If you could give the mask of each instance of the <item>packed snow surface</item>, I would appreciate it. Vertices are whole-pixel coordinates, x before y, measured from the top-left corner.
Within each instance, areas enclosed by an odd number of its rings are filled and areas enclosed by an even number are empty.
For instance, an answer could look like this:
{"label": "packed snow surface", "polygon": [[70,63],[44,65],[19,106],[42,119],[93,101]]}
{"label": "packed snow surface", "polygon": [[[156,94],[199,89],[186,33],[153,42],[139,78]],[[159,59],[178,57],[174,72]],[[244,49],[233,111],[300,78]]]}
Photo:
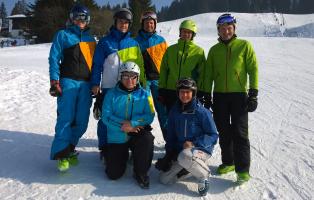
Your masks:
{"label": "packed snow surface", "polygon": [[[249,115],[251,150],[251,171],[252,179],[242,188],[233,187],[236,176],[232,173],[224,176],[218,176],[215,171],[220,163],[220,147],[216,145],[210,167],[212,174],[209,193],[204,199],[220,200],[227,199],[249,200],[258,199],[314,199],[313,185],[314,181],[314,59],[314,40],[313,15],[249,14],[236,14],[238,21],[237,33],[239,37],[249,40],[254,46],[259,62],[259,105],[257,111]],[[126,173],[120,180],[112,181],[105,177],[104,168],[99,159],[96,132],[96,122],[91,115],[88,129],[78,145],[80,163],[65,173],[59,173],[56,168],[56,162],[49,160],[50,146],[53,138],[56,115],[56,99],[49,96],[48,56],[50,44],[32,45],[0,49],[0,168],[0,199],[100,199],[199,199],[195,180],[190,178],[170,186],[161,185],[158,181],[158,172],[153,166],[150,171],[151,187],[147,191],[138,187],[132,177],[132,166],[130,165]],[[205,49],[206,55],[209,48],[217,42],[215,20],[219,13],[192,16],[200,28],[194,42]],[[178,27],[182,19],[159,24],[158,29],[171,45],[178,40]],[[157,120],[153,123],[155,139],[155,151],[154,162],[164,154],[164,145]],[[270,36],[282,36],[293,29],[298,37],[267,37]],[[279,24],[284,24],[281,29]]]}

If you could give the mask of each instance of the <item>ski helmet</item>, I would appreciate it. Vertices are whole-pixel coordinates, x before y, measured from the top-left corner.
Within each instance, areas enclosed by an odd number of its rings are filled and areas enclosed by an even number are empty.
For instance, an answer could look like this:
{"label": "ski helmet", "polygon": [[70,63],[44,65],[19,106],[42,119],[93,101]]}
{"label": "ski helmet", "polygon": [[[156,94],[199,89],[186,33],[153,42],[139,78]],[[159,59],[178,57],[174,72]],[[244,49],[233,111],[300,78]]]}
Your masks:
{"label": "ski helmet", "polygon": [[183,29],[181,28],[187,29],[191,31],[195,34],[197,33],[197,28],[196,23],[192,20],[184,20],[180,25],[179,29]]}
{"label": "ski helmet", "polygon": [[235,25],[236,23],[236,18],[230,14],[228,13],[224,13],[226,14],[223,14],[218,18],[216,23],[217,27],[217,28],[221,25],[226,24],[231,25]]}
{"label": "ski helmet", "polygon": [[143,26],[144,20],[149,19],[150,19],[154,20],[155,26],[156,29],[157,19],[157,14],[153,11],[144,11],[146,12],[142,13],[140,22],[141,22],[143,28]]}
{"label": "ski helmet", "polygon": [[131,11],[129,9],[125,8],[121,8],[119,9],[115,12],[113,17],[116,25],[116,20],[119,19],[124,19],[128,21],[129,23],[130,24],[131,24],[133,19],[133,15]]}
{"label": "ski helmet", "polygon": [[181,78],[177,81],[176,86],[177,94],[179,94],[179,90],[182,89],[187,89],[192,90],[193,94],[193,97],[195,97],[197,92],[197,87],[196,83],[193,79],[188,77],[183,77],[185,78]]}
{"label": "ski helmet", "polygon": [[[128,62],[122,63],[119,67],[119,76],[118,78],[120,82],[121,78],[121,77],[124,72],[130,72],[136,74],[139,78],[140,74],[140,69],[138,65],[134,62],[130,61],[126,61]],[[139,82],[139,79],[138,80]]]}
{"label": "ski helmet", "polygon": [[74,20],[78,20],[86,22],[88,25],[90,21],[90,13],[87,7],[86,7],[82,5],[77,4],[71,9],[70,14],[70,21],[73,23]]}

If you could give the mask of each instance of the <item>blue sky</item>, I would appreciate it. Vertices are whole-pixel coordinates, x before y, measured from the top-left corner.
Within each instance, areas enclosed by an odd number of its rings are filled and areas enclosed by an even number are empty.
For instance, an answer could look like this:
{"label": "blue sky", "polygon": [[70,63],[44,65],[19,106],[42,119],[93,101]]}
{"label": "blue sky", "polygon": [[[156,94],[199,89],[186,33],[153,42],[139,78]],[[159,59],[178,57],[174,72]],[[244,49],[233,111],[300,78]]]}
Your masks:
{"label": "blue sky", "polygon": [[[169,6],[173,0],[152,0],[152,3],[155,4],[157,10],[161,10],[159,9],[163,6]],[[127,4],[128,0],[94,0],[100,5],[106,5],[109,1],[110,5],[113,5],[126,2]],[[7,10],[7,14],[10,15],[11,11],[12,10],[14,5],[18,0],[0,0],[0,4],[2,2],[4,2]],[[35,1],[33,0],[26,0],[26,2],[31,3],[29,2],[33,3]]]}

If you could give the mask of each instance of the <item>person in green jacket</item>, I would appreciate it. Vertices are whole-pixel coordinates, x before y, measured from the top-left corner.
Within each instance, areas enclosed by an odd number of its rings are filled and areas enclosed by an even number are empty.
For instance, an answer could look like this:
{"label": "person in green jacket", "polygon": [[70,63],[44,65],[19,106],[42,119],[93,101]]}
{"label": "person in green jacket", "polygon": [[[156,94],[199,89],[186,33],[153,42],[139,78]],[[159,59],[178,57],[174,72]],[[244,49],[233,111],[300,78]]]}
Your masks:
{"label": "person in green jacket", "polygon": [[[177,97],[176,90],[176,82],[182,77],[189,77],[196,81],[198,88],[202,88],[203,80],[204,65],[206,60],[205,57],[204,50],[193,42],[193,40],[197,32],[197,28],[195,22],[191,20],[184,20],[180,25],[179,29],[180,33],[178,43],[171,46],[167,49],[163,57],[160,69],[159,82],[159,91],[158,89],[159,97],[159,101],[164,104],[167,108],[167,113],[176,101]],[[201,90],[197,93],[202,95],[204,94]]]}
{"label": "person in green jacket", "polygon": [[[166,112],[162,118],[166,120],[167,127],[164,131],[164,139],[167,144],[168,136],[167,130],[168,128],[168,116],[172,106],[176,103],[177,99],[177,95],[176,84],[178,80],[183,77],[188,77],[193,79],[197,84],[197,88],[202,88],[203,82],[205,61],[206,61],[204,50],[193,42],[193,40],[196,35],[197,31],[197,27],[195,22],[191,20],[184,20],[179,27],[179,39],[177,43],[168,47],[163,57],[160,68],[159,80],[158,99],[166,108]],[[159,159],[158,163],[163,163],[169,155],[170,152],[166,149],[166,153],[164,157]],[[203,96],[204,92],[199,90],[197,93],[197,97]]]}
{"label": "person in green jacket", "polygon": [[258,84],[258,66],[256,56],[252,46],[248,41],[237,38],[235,33],[236,21],[235,17],[230,14],[222,14],[217,21],[217,27],[219,38],[217,44],[210,48],[205,67],[205,74],[204,91],[211,93],[213,84],[214,84],[213,93],[213,104],[212,106],[214,118],[219,134],[219,141],[221,149],[222,163],[217,170],[218,174],[224,174],[233,171],[237,172],[237,183],[247,182],[250,178],[249,170],[250,166],[250,146],[248,134],[248,112],[252,112],[256,110],[257,106]]}

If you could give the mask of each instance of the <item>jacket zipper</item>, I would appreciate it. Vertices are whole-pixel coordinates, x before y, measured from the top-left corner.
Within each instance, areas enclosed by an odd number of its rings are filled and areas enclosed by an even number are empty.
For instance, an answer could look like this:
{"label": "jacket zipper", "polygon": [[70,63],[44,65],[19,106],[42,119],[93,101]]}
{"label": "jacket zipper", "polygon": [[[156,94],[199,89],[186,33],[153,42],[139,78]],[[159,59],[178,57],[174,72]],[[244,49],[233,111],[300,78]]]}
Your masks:
{"label": "jacket zipper", "polygon": [[228,92],[228,66],[231,55],[231,47],[230,49],[227,45],[226,63],[225,68],[226,69],[225,76],[225,91]]}
{"label": "jacket zipper", "polygon": [[187,134],[187,120],[185,119],[184,133],[184,137],[186,138]]}
{"label": "jacket zipper", "polygon": [[126,111],[125,116],[126,120],[130,120],[128,118],[128,108],[131,97],[131,94],[128,94],[128,97],[126,105]]}
{"label": "jacket zipper", "polygon": [[183,51],[181,57],[179,66],[179,70],[178,79],[176,80],[179,80],[181,76],[181,70],[182,60],[184,55],[186,43],[186,41],[184,41]]}

